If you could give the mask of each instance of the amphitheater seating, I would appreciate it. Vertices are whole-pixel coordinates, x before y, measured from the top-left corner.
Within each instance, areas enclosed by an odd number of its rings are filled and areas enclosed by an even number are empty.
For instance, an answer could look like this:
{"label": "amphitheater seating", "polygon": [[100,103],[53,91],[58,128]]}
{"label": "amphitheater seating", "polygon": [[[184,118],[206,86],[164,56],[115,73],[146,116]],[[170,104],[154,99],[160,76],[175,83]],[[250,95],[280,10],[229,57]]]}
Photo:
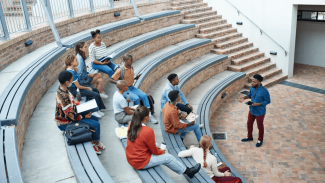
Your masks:
{"label": "amphitheater seating", "polygon": [[22,183],[23,181],[18,158],[15,128],[13,127],[0,127],[0,157],[0,182],[7,183]]}
{"label": "amphitheater seating", "polygon": [[211,40],[209,39],[199,39],[201,40],[194,41],[186,45],[178,47],[178,48],[173,50],[158,57],[152,60],[144,66],[138,70],[136,71],[136,75],[140,73],[142,77],[141,77],[137,80],[134,82],[134,86],[138,88],[140,87],[142,83],[150,72],[151,72],[151,70],[163,62],[169,59],[178,54],[195,47],[211,42]]}
{"label": "amphitheater seating", "polygon": [[171,15],[176,14],[178,14],[182,12],[178,10],[168,10],[166,11],[165,11],[154,13],[143,15],[139,17],[141,20],[146,21],[162,17]]}
{"label": "amphitheater seating", "polygon": [[101,183],[114,183],[114,182],[98,158],[98,156],[95,152],[91,143],[91,142],[80,143],[75,145],[68,145],[67,142],[67,138],[66,140],[66,145],[71,166],[75,174],[76,178],[79,183],[103,182]]}
{"label": "amphitheater seating", "polygon": [[109,55],[114,55],[111,61],[113,61],[123,54],[136,47],[145,43],[163,36],[183,30],[191,28],[196,26],[193,24],[177,24],[169,27],[167,27],[153,31],[145,35],[147,36],[143,37],[140,36],[140,37],[136,39],[126,43],[113,50],[109,52]]}
{"label": "amphitheater seating", "polygon": [[[115,22],[111,23],[106,26],[102,28],[100,28],[101,32],[101,34],[105,34],[112,31],[125,27],[135,24],[139,23],[142,21],[138,18],[134,17],[135,18],[131,18]],[[86,41],[92,39],[91,35],[90,33],[86,33],[81,36],[79,36],[63,43],[63,46],[69,48],[74,48],[76,44],[80,41]]]}
{"label": "amphitheater seating", "polygon": [[[135,169],[137,172],[139,176],[144,183],[174,183],[174,182],[162,168],[161,166],[158,166],[144,170],[139,170]],[[123,147],[126,148],[127,143],[127,139],[125,138],[121,140],[122,142]]]}
{"label": "amphitheater seating", "polygon": [[[210,108],[216,96],[217,96],[227,87],[236,81],[246,76],[246,74],[241,72],[238,72],[223,80],[217,84],[205,94],[198,107],[197,113],[199,116],[195,123],[204,124],[204,128],[201,129],[202,135],[208,135],[212,137],[212,135],[209,126],[209,118]],[[217,157],[218,161],[221,161],[225,163],[225,165],[231,169],[232,176],[240,177],[243,183],[247,183],[243,177],[236,171],[223,155],[216,144],[214,140],[212,140],[213,149],[210,149],[211,154],[215,155],[217,152]]]}

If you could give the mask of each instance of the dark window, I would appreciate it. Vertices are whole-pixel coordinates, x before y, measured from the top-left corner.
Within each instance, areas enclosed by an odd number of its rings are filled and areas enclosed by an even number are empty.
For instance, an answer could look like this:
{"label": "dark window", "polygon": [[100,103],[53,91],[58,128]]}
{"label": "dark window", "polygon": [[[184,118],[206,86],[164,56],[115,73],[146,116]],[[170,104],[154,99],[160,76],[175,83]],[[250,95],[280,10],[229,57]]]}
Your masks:
{"label": "dark window", "polygon": [[317,11],[303,10],[299,10],[297,13],[297,18],[298,20],[309,21],[325,21],[325,12],[321,11]]}

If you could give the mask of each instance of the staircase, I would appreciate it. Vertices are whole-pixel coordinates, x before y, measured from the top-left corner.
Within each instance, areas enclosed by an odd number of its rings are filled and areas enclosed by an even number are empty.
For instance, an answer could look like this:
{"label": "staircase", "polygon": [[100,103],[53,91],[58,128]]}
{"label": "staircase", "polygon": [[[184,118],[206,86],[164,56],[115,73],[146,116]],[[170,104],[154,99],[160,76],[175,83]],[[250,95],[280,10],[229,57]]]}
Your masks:
{"label": "staircase", "polygon": [[227,19],[222,19],[222,15],[217,15],[217,11],[212,10],[212,7],[208,7],[208,4],[203,2],[203,0],[172,0],[170,10],[179,10],[185,13],[185,19],[180,23],[187,24],[196,24],[200,31],[195,37],[202,38],[207,38],[212,40],[215,44],[215,48],[211,50],[211,53],[228,55],[228,58],[232,61],[228,68],[229,71],[241,72],[245,72],[248,78],[245,88],[250,88],[253,75],[258,73],[264,77],[263,84],[265,87],[269,87],[282,81],[289,77],[286,75],[282,74],[282,69],[276,68],[276,64],[271,62],[269,58],[264,56],[264,53],[260,52],[258,48],[254,47],[252,42],[248,42],[248,38],[242,38],[242,33],[238,33],[236,28],[232,28],[232,24],[227,23]]}
{"label": "staircase", "polygon": [[[4,15],[7,16],[23,16],[23,12],[22,7],[20,1],[21,0],[10,0],[6,1],[0,0],[4,11]],[[33,0],[26,0],[27,8],[29,16],[32,16],[32,8]]]}

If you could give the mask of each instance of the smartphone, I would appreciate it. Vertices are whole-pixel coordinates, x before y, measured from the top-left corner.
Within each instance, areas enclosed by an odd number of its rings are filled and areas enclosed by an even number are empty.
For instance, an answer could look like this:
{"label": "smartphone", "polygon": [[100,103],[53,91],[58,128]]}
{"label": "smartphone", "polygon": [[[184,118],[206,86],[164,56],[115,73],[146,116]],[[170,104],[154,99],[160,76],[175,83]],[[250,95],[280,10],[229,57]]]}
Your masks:
{"label": "smartphone", "polygon": [[251,105],[255,102],[249,101],[244,104]]}

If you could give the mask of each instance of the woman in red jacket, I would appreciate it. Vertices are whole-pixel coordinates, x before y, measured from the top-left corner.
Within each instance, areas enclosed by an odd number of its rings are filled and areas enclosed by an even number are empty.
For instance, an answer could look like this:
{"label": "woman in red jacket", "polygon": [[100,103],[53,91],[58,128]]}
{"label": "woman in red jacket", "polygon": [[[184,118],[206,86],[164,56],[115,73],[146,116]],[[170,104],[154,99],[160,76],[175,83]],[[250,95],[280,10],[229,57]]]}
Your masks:
{"label": "woman in red jacket", "polygon": [[136,169],[147,169],[156,166],[161,165],[165,165],[175,172],[179,174],[187,174],[191,179],[200,169],[201,165],[197,164],[191,168],[186,168],[181,162],[177,161],[175,157],[169,154],[166,154],[164,150],[159,149],[156,145],[155,139],[155,135],[153,130],[145,125],[149,120],[149,109],[143,106],[139,106],[136,110],[133,115],[133,117],[129,126],[127,137],[126,156],[128,161],[130,165]]}

